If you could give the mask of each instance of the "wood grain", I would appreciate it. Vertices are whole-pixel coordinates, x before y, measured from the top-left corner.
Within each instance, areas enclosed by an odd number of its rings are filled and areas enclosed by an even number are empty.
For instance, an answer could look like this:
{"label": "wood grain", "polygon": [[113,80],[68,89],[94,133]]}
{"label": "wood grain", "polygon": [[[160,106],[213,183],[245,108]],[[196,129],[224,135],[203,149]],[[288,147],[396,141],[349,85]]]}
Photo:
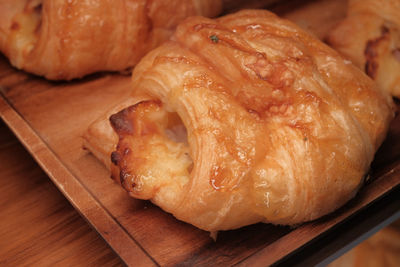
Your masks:
{"label": "wood grain", "polygon": [[99,235],[90,228],[63,196],[29,155],[4,123],[0,119],[0,236],[0,266],[41,266],[45,265],[80,266],[84,265],[107,266],[119,266],[123,265],[118,256],[113,252]]}
{"label": "wood grain", "polygon": [[[398,186],[400,182],[400,161],[399,152],[391,149],[399,147],[400,135],[399,129],[400,125],[399,116],[393,124],[387,143],[376,158],[370,181],[361,191],[357,198],[339,211],[320,220],[303,225],[295,229],[264,224],[258,224],[242,228],[238,230],[221,232],[216,243],[210,238],[208,233],[179,221],[148,202],[132,199],[116,184],[109,178],[109,174],[105,167],[87,151],[82,149],[82,136],[90,123],[128,95],[130,86],[130,77],[117,74],[96,74],[81,80],[68,83],[50,82],[12,69],[4,58],[0,58],[0,91],[3,98],[0,98],[0,115],[5,121],[71,203],[93,226],[114,249],[126,263],[133,265],[161,265],[165,266],[180,265],[186,266],[203,265],[222,266],[251,263],[265,265],[276,261],[328,231],[378,198]],[[301,7],[303,11],[294,15],[293,20],[310,18],[313,24],[319,25],[319,36],[344,15],[344,1],[324,0],[315,5],[311,4]],[[321,11],[338,4],[339,8],[333,10],[340,13],[321,15]],[[289,18],[291,13],[285,13]]]}
{"label": "wood grain", "polygon": [[[68,168],[45,142],[36,132],[24,118],[19,115],[16,110],[9,106],[4,98],[0,98],[0,114],[3,119],[14,132],[25,147],[27,147],[36,160],[70,202],[88,221],[97,223],[91,224],[114,249],[125,262],[135,262],[137,266],[155,266],[154,261],[130,235],[115,219],[114,215],[109,212],[92,192],[74,176]],[[69,149],[69,144],[64,144],[64,149]],[[88,166],[84,165],[80,167],[83,169]],[[106,190],[106,195],[112,190]],[[51,113],[57,114],[57,110]],[[65,125],[57,123],[53,125]],[[82,146],[78,151],[82,150]]]}

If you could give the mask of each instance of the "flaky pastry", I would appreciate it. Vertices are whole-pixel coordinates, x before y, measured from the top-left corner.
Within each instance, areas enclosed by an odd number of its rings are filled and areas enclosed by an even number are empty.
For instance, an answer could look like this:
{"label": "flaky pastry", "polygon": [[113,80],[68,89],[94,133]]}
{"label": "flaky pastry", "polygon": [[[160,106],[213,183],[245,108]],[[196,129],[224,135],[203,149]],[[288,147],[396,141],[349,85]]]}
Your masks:
{"label": "flaky pastry", "polygon": [[363,70],[383,88],[394,96],[400,98],[400,0],[349,0],[348,13],[347,17],[334,28],[327,38],[329,44],[348,58],[356,65]]}
{"label": "flaky pastry", "polygon": [[133,97],[143,96],[141,101],[111,116],[110,121],[117,135],[107,140],[120,140],[111,156],[113,177],[135,198],[148,199],[179,219],[211,232],[236,228],[259,222],[291,225],[315,219],[335,210],[355,195],[361,184],[376,151],[384,138],[393,115],[391,98],[376,87],[373,81],[333,50],[292,23],[266,11],[247,10],[213,20],[202,17],[189,18],[179,25],[171,40],[145,56],[133,71]]}
{"label": "flaky pastry", "polygon": [[121,71],[133,66],[150,50],[169,38],[178,23],[187,17],[193,15],[214,16],[218,14],[222,7],[221,0],[89,0],[0,0],[0,49],[9,59],[12,65],[20,69],[55,80],[68,80],[99,71]]}

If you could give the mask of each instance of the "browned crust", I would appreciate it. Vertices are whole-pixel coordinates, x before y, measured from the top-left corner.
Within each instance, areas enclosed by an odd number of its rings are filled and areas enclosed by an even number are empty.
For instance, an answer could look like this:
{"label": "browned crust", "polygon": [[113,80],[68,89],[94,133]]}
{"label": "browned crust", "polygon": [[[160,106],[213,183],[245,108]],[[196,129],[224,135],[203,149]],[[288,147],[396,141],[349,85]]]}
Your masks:
{"label": "browned crust", "polygon": [[[134,111],[136,105],[132,105],[111,116],[110,117],[110,123],[113,128],[118,135],[120,140],[125,135],[129,135],[133,134],[133,122],[129,118],[129,114]],[[126,180],[122,178],[127,176],[123,174],[127,172],[120,167],[123,163],[123,157],[119,151],[119,142],[115,151],[111,152],[111,163],[118,168],[112,168],[111,175],[112,179],[118,182],[125,188],[124,181]]]}
{"label": "browned crust", "polygon": [[112,171],[111,177],[118,182],[130,193],[136,186],[135,178],[135,174],[129,170],[127,162],[132,150],[131,151],[130,143],[127,139],[148,134],[152,134],[154,131],[153,127],[144,121],[145,127],[135,127],[135,121],[139,119],[141,112],[145,112],[149,109],[162,107],[162,103],[158,100],[145,100],[124,109],[117,113],[110,116],[110,123],[114,130],[118,134],[119,140],[116,150],[111,153],[111,161],[115,167],[111,167]]}
{"label": "browned crust", "polygon": [[19,30],[21,26],[20,25],[20,24],[14,21],[14,23],[13,21],[10,27],[10,29],[15,31]]}
{"label": "browned crust", "polygon": [[131,121],[130,119],[129,121],[129,113],[133,112],[135,108],[136,105],[133,105],[117,113],[110,116],[110,121],[111,125],[115,131],[119,136],[127,134],[133,134],[133,125]]}
{"label": "browned crust", "polygon": [[379,66],[378,60],[379,56],[378,52],[378,48],[381,42],[389,38],[390,31],[389,30],[386,26],[382,25],[381,30],[381,34],[382,35],[377,38],[370,40],[366,43],[366,48],[365,46],[364,54],[366,58],[365,67],[365,73],[373,79],[377,78],[377,74]]}

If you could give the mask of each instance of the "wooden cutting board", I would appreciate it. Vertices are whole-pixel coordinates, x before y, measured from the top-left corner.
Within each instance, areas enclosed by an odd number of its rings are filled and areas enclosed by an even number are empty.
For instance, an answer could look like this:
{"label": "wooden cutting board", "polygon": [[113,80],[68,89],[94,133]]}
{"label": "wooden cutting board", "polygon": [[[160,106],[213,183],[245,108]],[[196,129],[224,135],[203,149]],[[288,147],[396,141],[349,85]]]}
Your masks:
{"label": "wooden cutting board", "polygon": [[[119,74],[96,74],[81,80],[70,82],[50,82],[13,69],[5,58],[0,57],[0,115],[65,196],[121,257],[129,265],[141,266],[162,265],[202,265],[223,266],[236,264],[265,266],[275,262],[322,235],[389,192],[399,188],[400,180],[400,116],[392,123],[389,135],[374,161],[370,179],[354,200],[338,211],[319,220],[294,228],[262,224],[258,224],[231,231],[220,232],[216,243],[211,239],[208,233],[180,221],[148,202],[130,198],[123,189],[112,181],[106,168],[92,155],[82,148],[82,136],[90,123],[128,95],[130,87],[130,77]],[[345,15],[345,1],[323,0],[300,5],[298,0],[288,5],[275,6],[275,11],[308,29],[320,37]]]}

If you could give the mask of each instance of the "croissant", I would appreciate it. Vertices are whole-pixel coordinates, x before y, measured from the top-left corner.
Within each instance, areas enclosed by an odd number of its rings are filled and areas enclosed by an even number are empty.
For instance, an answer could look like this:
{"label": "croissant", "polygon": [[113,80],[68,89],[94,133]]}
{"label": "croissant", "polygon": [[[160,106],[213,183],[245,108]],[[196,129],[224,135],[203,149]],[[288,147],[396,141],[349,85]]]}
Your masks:
{"label": "croissant", "polygon": [[[384,138],[393,115],[391,97],[376,87],[373,81],[333,50],[292,23],[267,11],[245,10],[213,20],[202,17],[190,17],[178,26],[171,40],[147,54],[135,68],[133,75],[133,96],[138,102],[111,116],[110,120],[115,133],[107,130],[105,134],[115,150],[111,155],[113,177],[135,198],[148,199],[179,219],[211,232],[236,228],[259,222],[292,225],[315,219],[335,210],[355,195],[360,186],[376,151]],[[100,121],[89,127],[93,130],[85,137],[89,143],[104,130]],[[101,147],[101,141],[92,141],[95,147]]]}
{"label": "croissant", "polygon": [[362,69],[384,89],[394,96],[400,98],[400,0],[350,0],[348,8],[348,16],[334,28],[327,38],[327,42],[333,47],[351,60],[355,64]]}
{"label": "croissant", "polygon": [[150,50],[169,38],[178,23],[188,16],[195,15],[214,16],[218,14],[222,7],[221,0],[172,0],[168,1],[158,0],[69,0],[0,0],[0,51],[8,57],[12,65],[20,69],[54,80],[68,80],[81,77],[94,72],[103,71],[121,71],[133,66]]}

